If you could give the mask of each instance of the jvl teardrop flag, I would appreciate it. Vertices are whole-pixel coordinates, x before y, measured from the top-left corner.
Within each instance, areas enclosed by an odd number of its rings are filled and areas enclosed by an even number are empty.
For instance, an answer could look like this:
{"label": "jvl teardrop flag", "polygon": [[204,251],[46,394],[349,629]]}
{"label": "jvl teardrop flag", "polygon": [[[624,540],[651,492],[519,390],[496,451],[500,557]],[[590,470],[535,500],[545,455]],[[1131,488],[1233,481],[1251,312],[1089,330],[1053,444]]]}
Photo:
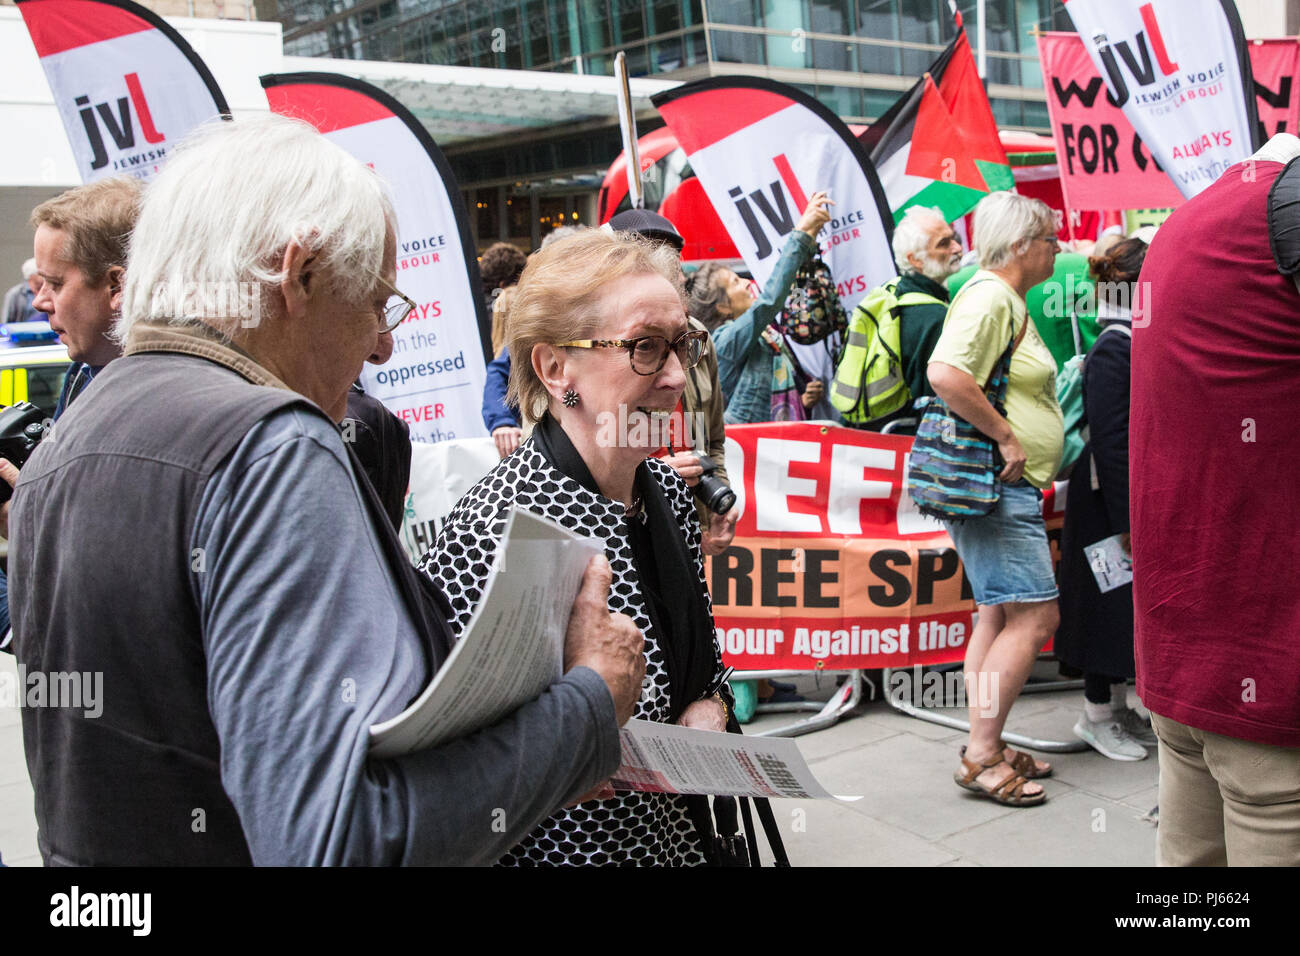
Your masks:
{"label": "jvl teardrop flag", "polygon": [[1014,178],[998,134],[998,129],[965,34],[959,19],[957,36],[931,65],[926,75],[859,137],[878,171],[896,222],[910,206],[935,207],[952,222],[969,211],[990,191],[1013,188]]}
{"label": "jvl teardrop flag", "polygon": [[384,366],[365,365],[362,386],[408,424],[413,440],[430,442],[486,435],[481,410],[489,329],[480,291],[480,278],[466,211],[448,163],[426,129],[409,111],[384,91],[352,77],[326,73],[299,73],[261,76],[272,112],[306,121],[339,146],[380,174],[390,187],[398,222],[396,287],[418,304],[416,309],[393,334],[395,352]]}
{"label": "jvl teardrop flag", "polygon": [[1228,167],[1249,157],[1257,146],[1257,114],[1250,61],[1240,20],[1233,0],[1066,0],[1065,6],[1109,92],[1180,192],[1189,199],[1216,180]]}
{"label": "jvl teardrop flag", "polygon": [[159,170],[168,150],[193,128],[230,111],[212,73],[178,32],[153,12],[129,0],[18,0],[18,5],[39,56],[84,182],[123,173],[147,180]]}
{"label": "jvl teardrop flag", "polygon": [[893,220],[871,161],[846,125],[820,102],[790,86],[759,78],[731,76],[705,79],[655,95],[652,100],[689,158],[694,171],[758,285],[764,285],[777,263],[785,237],[794,229],[812,193],[823,188],[836,203],[831,209],[832,219],[819,236],[821,251],[836,281],[843,304],[849,311],[873,288],[896,275],[890,248]]}

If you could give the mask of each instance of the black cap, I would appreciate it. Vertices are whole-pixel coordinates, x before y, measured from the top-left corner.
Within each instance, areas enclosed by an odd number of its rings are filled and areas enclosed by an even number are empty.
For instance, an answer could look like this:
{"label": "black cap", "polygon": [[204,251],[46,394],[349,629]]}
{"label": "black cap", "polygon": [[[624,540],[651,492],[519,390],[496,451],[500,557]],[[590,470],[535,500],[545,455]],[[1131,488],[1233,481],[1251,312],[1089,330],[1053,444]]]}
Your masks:
{"label": "black cap", "polygon": [[647,239],[666,243],[680,253],[684,245],[684,240],[671,221],[659,214],[648,210],[634,208],[618,213],[609,220],[608,224],[614,231],[635,233]]}

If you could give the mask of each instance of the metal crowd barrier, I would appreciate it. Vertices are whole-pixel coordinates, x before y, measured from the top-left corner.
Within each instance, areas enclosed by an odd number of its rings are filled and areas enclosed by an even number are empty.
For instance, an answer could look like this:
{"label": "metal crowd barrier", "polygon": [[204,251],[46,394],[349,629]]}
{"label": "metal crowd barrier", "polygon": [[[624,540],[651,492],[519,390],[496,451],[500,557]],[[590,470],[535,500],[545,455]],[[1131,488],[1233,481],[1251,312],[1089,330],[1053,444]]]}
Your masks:
{"label": "metal crowd barrier", "polygon": [[847,675],[847,679],[824,704],[814,701],[806,701],[764,704],[760,702],[756,707],[755,714],[802,712],[816,712],[813,716],[771,729],[746,733],[751,736],[791,737],[809,733],[831,726],[857,706],[862,697],[863,672],[857,669],[844,671],[764,670],[732,673],[732,680],[756,680],[805,676],[811,673],[827,676]]}

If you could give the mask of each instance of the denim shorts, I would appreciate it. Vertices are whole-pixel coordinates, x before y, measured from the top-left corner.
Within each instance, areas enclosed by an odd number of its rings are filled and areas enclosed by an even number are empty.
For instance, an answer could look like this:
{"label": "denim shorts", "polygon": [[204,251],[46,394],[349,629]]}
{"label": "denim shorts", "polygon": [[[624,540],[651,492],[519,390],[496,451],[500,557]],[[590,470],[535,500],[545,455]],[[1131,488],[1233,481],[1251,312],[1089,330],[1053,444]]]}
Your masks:
{"label": "denim shorts", "polygon": [[996,507],[989,515],[960,522],[943,522],[953,540],[978,604],[990,606],[1008,603],[1027,603],[1047,601],[1059,597],[1042,512],[1042,493],[1022,478],[1013,484],[1003,484]]}

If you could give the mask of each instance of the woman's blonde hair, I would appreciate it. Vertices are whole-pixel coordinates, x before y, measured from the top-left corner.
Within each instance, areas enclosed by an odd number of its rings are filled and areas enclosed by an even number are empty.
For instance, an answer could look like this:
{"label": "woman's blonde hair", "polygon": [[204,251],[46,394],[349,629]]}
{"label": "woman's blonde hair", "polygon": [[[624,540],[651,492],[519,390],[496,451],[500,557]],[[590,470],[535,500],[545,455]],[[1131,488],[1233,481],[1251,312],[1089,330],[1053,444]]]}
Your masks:
{"label": "woman's blonde hair", "polygon": [[512,356],[507,402],[518,407],[526,421],[537,422],[549,407],[550,395],[533,368],[531,357],[534,346],[592,337],[607,317],[595,311],[595,304],[610,283],[630,275],[659,274],[673,285],[685,309],[680,270],[676,255],[657,244],[628,234],[610,235],[594,228],[556,242],[531,255],[509,304],[506,343]]}
{"label": "woman's blonde hair", "polygon": [[494,357],[499,357],[507,341],[506,333],[508,313],[514,297],[516,287],[512,286],[498,289],[492,301],[491,309],[492,313],[491,324],[491,346]]}
{"label": "woman's blonde hair", "polygon": [[1047,233],[1054,234],[1057,230],[1054,213],[1048,205],[1040,200],[1005,191],[997,191],[987,196],[976,206],[972,243],[978,255],[980,268],[995,269],[1006,266],[1020,251],[1017,247]]}

